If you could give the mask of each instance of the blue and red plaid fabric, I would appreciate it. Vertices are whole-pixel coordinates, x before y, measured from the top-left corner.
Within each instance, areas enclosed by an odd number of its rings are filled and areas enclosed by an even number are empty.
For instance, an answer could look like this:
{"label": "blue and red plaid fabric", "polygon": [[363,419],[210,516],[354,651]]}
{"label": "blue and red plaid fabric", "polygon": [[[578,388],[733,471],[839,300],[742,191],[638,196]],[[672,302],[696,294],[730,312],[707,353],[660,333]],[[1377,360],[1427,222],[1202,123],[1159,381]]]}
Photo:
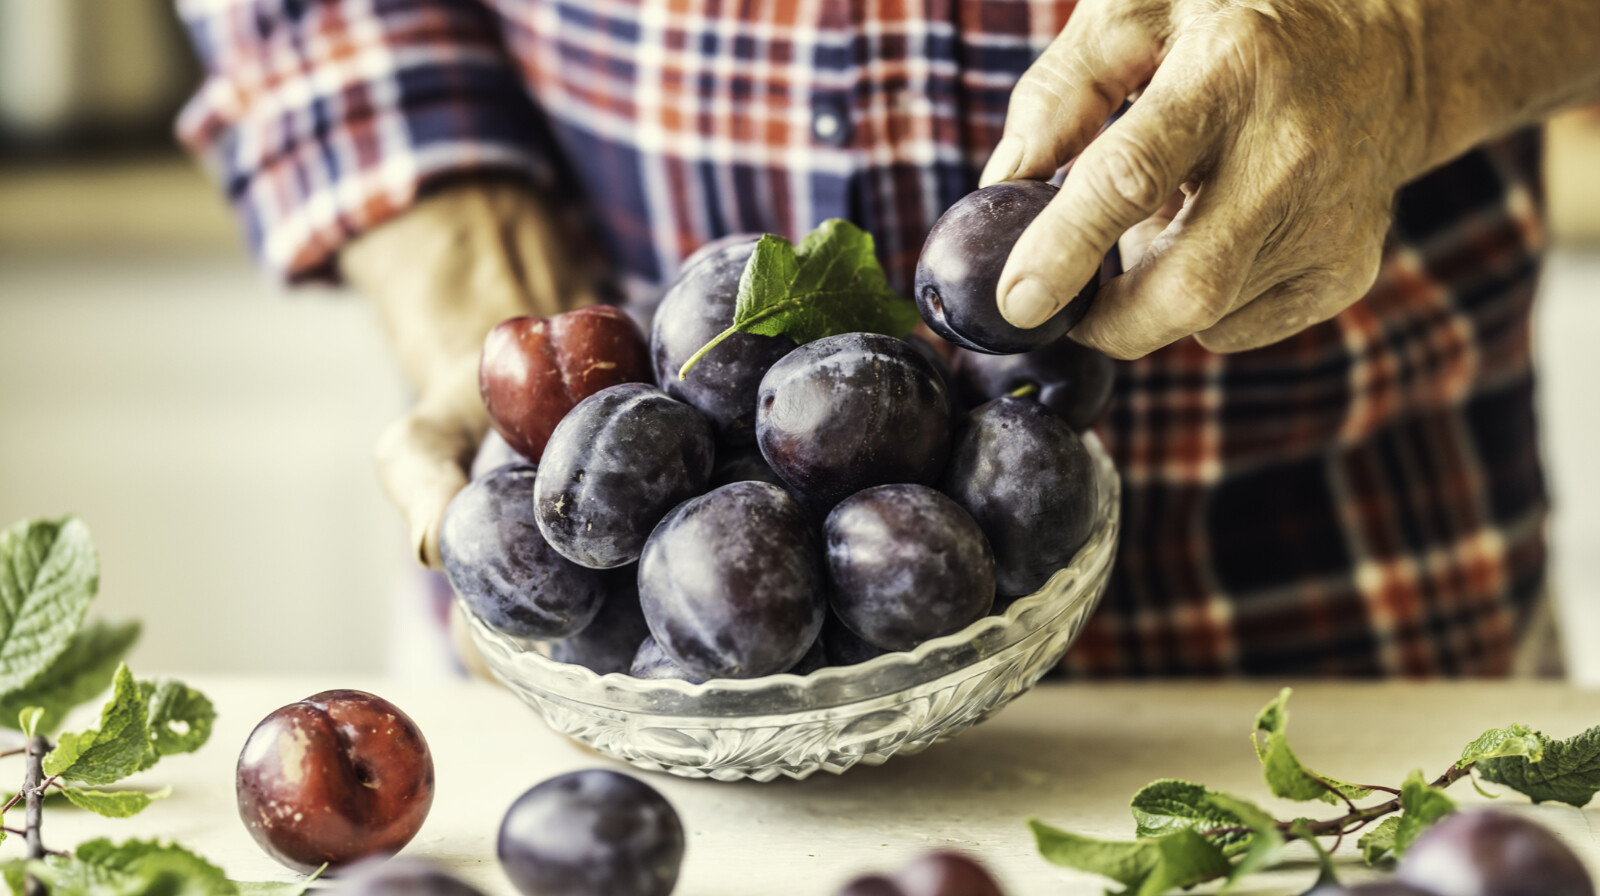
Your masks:
{"label": "blue and red plaid fabric", "polygon": [[[893,282],[907,289],[923,237],[942,210],[968,191],[1001,130],[1009,89],[1065,22],[1072,2],[992,0],[179,0],[210,75],[179,123],[183,139],[211,165],[264,265],[290,280],[328,276],[343,243],[403,210],[434,180],[477,170],[517,170],[585,203],[612,266],[636,288],[658,287],[699,244],[724,234],[754,231],[799,235],[827,217],[847,217],[873,232]],[[1535,427],[1529,313],[1543,244],[1539,134],[1529,131],[1483,147],[1408,187],[1399,200],[1382,275],[1368,297],[1338,317],[1270,348],[1223,357],[1186,340],[1120,369],[1112,411],[1099,429],[1125,481],[1125,532],[1110,593],[1064,665],[1081,675],[1503,674],[1542,587],[1546,503]]]}

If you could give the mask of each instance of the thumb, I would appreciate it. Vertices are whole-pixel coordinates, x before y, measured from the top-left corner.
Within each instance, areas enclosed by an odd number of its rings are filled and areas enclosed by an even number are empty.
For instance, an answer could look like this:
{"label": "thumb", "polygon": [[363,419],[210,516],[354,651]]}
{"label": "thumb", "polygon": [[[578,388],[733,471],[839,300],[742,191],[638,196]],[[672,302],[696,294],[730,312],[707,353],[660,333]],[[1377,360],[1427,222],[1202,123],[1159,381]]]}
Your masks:
{"label": "thumb", "polygon": [[468,482],[467,470],[490,424],[477,388],[477,359],[471,356],[454,365],[412,409],[389,426],[379,438],[375,451],[380,480],[391,501],[398,507],[408,525],[410,542],[420,563],[435,568],[440,567],[439,530],[447,504]]}

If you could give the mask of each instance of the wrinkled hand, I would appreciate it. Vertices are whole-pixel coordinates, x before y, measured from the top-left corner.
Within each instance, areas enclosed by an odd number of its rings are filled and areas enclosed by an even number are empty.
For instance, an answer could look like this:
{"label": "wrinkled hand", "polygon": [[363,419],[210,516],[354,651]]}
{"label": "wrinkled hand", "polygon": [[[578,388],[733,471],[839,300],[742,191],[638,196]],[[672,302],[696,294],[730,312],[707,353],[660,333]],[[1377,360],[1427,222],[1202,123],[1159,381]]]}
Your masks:
{"label": "wrinkled hand", "polygon": [[[1429,110],[1423,94],[1422,26],[1412,4],[1387,0],[1082,0],[1062,33],[1026,73],[1012,95],[1003,138],[984,172],[984,184],[1015,178],[1045,179],[1076,156],[1060,194],[1018,241],[998,284],[999,307],[1010,322],[1023,327],[1040,325],[1095,272],[1103,255],[1123,236],[1125,275],[1105,284],[1072,337],[1120,359],[1139,357],[1191,334],[1212,351],[1240,351],[1277,341],[1334,315],[1361,297],[1376,279],[1396,190],[1429,165]],[[1095,137],[1105,119],[1136,93],[1137,100],[1122,118]]]}
{"label": "wrinkled hand", "polygon": [[341,253],[340,264],[345,279],[373,302],[390,337],[403,370],[419,398],[413,408],[383,432],[376,447],[377,468],[386,491],[406,519],[417,556],[426,565],[439,567],[438,531],[446,505],[468,481],[468,468],[490,424],[478,390],[478,363],[484,336],[499,321],[522,315],[550,316],[594,301],[593,289],[578,275],[543,204],[526,186],[508,179],[462,180],[428,197],[403,214],[358,238]]}

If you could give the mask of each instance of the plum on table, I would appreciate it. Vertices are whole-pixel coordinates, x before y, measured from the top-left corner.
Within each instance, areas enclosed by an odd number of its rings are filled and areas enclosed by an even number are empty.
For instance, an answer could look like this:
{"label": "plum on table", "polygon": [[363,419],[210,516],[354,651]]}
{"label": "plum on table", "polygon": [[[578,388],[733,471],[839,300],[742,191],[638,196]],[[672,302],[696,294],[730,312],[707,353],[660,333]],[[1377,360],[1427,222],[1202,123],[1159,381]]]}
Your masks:
{"label": "plum on table", "polygon": [[550,439],[534,490],[535,516],[540,531],[554,549],[577,564],[596,569],[612,568],[636,561],[645,541],[658,521],[678,503],[702,492],[710,478],[714,461],[712,429],[704,417],[693,408],[645,384],[624,384],[606,389],[583,400],[560,422]]}
{"label": "plum on table", "polygon": [[835,615],[863,640],[888,650],[906,651],[927,640],[956,632],[989,613],[995,594],[995,560],[986,537],[975,520],[959,504],[930,487],[911,483],[872,487],[848,497],[830,512],[824,526],[830,585],[830,605]]}
{"label": "plum on table", "polygon": [[408,857],[399,857],[392,859],[375,859],[362,862],[341,873],[337,892],[343,896],[484,896],[481,891],[428,862]]}
{"label": "plum on table", "polygon": [[934,332],[956,345],[979,352],[1005,354],[1025,352],[1048,345],[1065,335],[1086,313],[1099,285],[1099,272],[1074,296],[1065,297],[1062,308],[1041,326],[1031,329],[1017,328],[1004,319],[999,310],[997,292],[1001,272],[1020,235],[1057,194],[1057,187],[1040,181],[1012,181],[984,187],[960,199],[941,216],[930,231],[918,258],[913,291],[923,319]]}
{"label": "plum on table", "polygon": [[520,317],[501,322],[486,336],[479,367],[479,390],[494,427],[515,451],[537,464],[555,426],[579,401],[606,388],[622,383],[650,381],[648,346],[638,326],[619,308],[596,304],[550,318]]}
{"label": "plum on table", "polygon": [[901,482],[934,483],[945,465],[949,445],[950,405],[947,388],[934,367],[904,340],[871,333],[850,333],[813,341],[788,354],[768,371],[761,384],[757,414],[757,437],[761,452],[773,470],[788,483],[810,511],[820,516],[843,498],[870,486]]}
{"label": "plum on table", "polygon": [[1580,858],[1545,826],[1511,813],[1493,810],[1464,811],[1445,818],[1419,836],[1401,858],[1396,877],[1401,882],[1439,896],[1595,896],[1593,883]]}
{"label": "plum on table", "polygon": [[507,465],[474,479],[448,504],[440,528],[440,551],[447,579],[460,599],[489,626],[517,638],[564,638],[585,629],[600,610],[607,594],[606,581],[599,572],[573,563],[548,544],[540,532],[535,517],[536,468],[530,465]]}
{"label": "plum on table", "polygon": [[675,810],[655,789],[633,777],[610,770],[586,770],[556,776],[533,787],[520,796],[505,813],[497,839],[497,855],[507,876],[522,896],[668,896],[676,884],[685,849],[684,830]]}
{"label": "plum on table", "polygon": [[310,872],[326,863],[335,870],[363,859],[395,854],[415,836],[429,812],[434,796],[434,769],[428,745],[416,724],[394,704],[367,692],[331,689],[274,711],[260,722],[246,740],[236,766],[236,797],[241,820],[261,848],[277,861],[297,871]]}
{"label": "plum on table", "polygon": [[673,660],[697,678],[751,678],[791,669],[806,654],[820,631],[824,613],[822,557],[815,532],[803,509],[787,491],[774,485],[749,481],[732,483],[682,503],[664,518],[648,540],[639,564],[640,599],[653,637]]}

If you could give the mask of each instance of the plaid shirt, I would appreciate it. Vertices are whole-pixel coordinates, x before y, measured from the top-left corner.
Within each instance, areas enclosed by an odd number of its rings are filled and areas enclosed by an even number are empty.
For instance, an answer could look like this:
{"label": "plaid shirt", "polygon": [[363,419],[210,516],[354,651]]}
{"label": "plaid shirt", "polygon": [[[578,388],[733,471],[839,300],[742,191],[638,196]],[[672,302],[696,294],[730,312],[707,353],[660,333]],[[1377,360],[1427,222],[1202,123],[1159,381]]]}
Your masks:
{"label": "plaid shirt", "polygon": [[[847,217],[874,233],[889,276],[904,290],[931,222],[966,191],[1000,135],[1010,88],[1065,22],[1072,2],[999,0],[179,0],[210,75],[179,123],[183,139],[211,164],[264,265],[291,279],[324,276],[346,240],[404,210],[425,184],[446,174],[510,168],[583,198],[610,263],[635,285],[659,285],[698,244],[731,232],[766,231],[798,236],[826,217]],[[1281,344],[1237,355],[1212,355],[1190,339],[1120,368],[1113,407],[1099,430],[1124,477],[1124,536],[1109,596],[1063,664],[1085,675],[1503,674],[1542,586],[1546,503],[1536,444],[1529,322],[1542,230],[1538,135],[1530,131],[1481,148],[1408,187],[1399,199],[1382,275],[1365,301]]]}

